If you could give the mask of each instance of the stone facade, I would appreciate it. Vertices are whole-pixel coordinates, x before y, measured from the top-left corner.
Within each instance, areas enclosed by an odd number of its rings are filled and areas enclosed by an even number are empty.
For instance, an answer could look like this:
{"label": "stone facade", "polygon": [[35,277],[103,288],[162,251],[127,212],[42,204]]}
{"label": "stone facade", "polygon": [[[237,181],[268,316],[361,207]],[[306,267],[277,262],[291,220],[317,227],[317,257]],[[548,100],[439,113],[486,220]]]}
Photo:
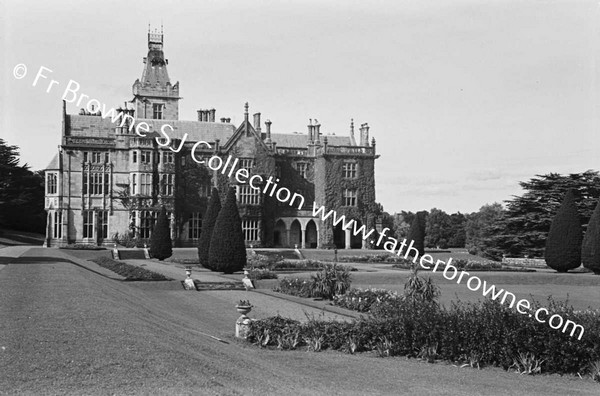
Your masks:
{"label": "stone facade", "polygon": [[[272,133],[272,121],[261,122],[261,113],[255,113],[251,122],[247,103],[243,122],[236,128],[227,117],[217,121],[215,109],[198,110],[198,121],[179,121],[179,83],[171,84],[167,71],[168,62],[164,57],[162,32],[148,33],[148,51],[141,80],[136,80],[132,87],[133,99],[120,108],[105,114],[85,108],[77,115],[67,114],[63,103],[62,141],[58,152],[46,170],[47,246],[60,246],[72,243],[113,245],[116,237],[128,236],[143,241],[149,238],[159,208],[164,205],[170,213],[172,234],[175,246],[192,246],[197,243],[202,219],[212,187],[217,187],[223,199],[228,187],[236,187],[247,245],[274,247],[317,247],[360,248],[369,243],[332,224],[331,216],[325,221],[313,216],[313,202],[370,228],[374,228],[377,208],[375,197],[374,162],[377,157],[374,138],[369,142],[369,125],[362,124],[356,140],[352,122],[348,136],[324,135],[317,120],[309,121],[307,134],[299,133],[288,134]],[[207,159],[219,157],[223,163],[232,158],[237,159],[237,169],[246,168],[250,176],[261,175],[254,187],[235,178],[237,173],[211,166]],[[293,203],[280,198],[286,195],[285,188],[296,198]],[[269,177],[277,187],[267,191]],[[300,207],[300,195],[305,201]]]}

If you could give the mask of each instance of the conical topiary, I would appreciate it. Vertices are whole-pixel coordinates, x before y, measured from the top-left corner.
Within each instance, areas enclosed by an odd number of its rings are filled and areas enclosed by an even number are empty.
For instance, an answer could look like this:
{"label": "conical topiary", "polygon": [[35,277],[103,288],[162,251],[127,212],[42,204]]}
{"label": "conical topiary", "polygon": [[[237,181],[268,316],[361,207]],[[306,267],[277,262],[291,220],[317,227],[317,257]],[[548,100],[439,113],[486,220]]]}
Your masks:
{"label": "conical topiary", "polygon": [[218,215],[221,209],[221,204],[219,196],[219,192],[217,188],[213,188],[212,191],[210,200],[206,211],[202,219],[202,225],[200,237],[198,243],[198,251],[199,263],[207,269],[211,269],[208,258],[210,244],[214,226]]}
{"label": "conical topiary", "polygon": [[588,224],[584,239],[583,239],[581,255],[582,262],[584,267],[593,271],[595,274],[600,275],[600,200],[599,200],[591,217]]}
{"label": "conical topiary", "polygon": [[152,258],[156,258],[161,261],[172,256],[172,242],[170,233],[169,220],[167,216],[165,207],[163,206],[159,214],[151,236],[149,253]]}
{"label": "conical topiary", "polygon": [[559,272],[566,272],[571,269],[575,269],[581,265],[582,235],[582,229],[575,200],[575,196],[574,191],[569,190],[566,194],[561,205],[552,222],[546,242],[545,256],[546,264],[551,268]]}
{"label": "conical topiary", "polygon": [[417,249],[420,258],[424,254],[425,248],[425,213],[419,212],[414,216],[407,238],[407,244],[410,244],[413,240],[413,248]]}
{"label": "conical topiary", "polygon": [[213,271],[219,271],[228,274],[242,270],[246,264],[246,252],[241,221],[237,205],[235,189],[230,188],[222,208],[217,218],[213,231],[209,249],[209,265]]}

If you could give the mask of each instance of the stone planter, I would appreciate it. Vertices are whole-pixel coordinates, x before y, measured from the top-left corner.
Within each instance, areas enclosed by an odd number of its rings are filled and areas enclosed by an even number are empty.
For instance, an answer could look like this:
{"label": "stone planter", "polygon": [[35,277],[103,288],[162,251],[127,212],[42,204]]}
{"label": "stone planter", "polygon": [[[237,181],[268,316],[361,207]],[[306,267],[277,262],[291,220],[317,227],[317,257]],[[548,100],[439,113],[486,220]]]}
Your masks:
{"label": "stone planter", "polygon": [[249,313],[251,311],[252,307],[253,306],[244,306],[236,305],[237,312],[243,315],[245,315]]}

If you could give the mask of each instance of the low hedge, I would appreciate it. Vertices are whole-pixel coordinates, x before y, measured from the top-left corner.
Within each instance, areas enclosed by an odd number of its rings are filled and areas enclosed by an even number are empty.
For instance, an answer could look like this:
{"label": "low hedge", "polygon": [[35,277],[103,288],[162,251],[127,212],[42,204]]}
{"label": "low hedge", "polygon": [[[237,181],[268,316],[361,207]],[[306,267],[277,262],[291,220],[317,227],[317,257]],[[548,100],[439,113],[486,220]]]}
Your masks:
{"label": "low hedge", "polygon": [[125,277],[129,281],[155,281],[172,280],[166,277],[161,274],[136,266],[104,257],[100,257],[91,260],[99,265]]}

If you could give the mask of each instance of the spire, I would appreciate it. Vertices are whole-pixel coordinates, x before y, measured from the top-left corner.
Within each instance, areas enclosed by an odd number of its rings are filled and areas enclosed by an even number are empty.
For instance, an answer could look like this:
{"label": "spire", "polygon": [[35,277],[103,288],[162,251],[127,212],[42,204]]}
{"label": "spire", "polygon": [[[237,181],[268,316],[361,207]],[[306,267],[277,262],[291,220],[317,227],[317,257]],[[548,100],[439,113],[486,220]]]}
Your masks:
{"label": "spire", "polygon": [[143,59],[144,63],[144,67],[141,78],[134,83],[132,89],[134,97],[132,101],[135,107],[135,113],[137,118],[169,119],[174,120],[178,119],[179,83],[171,84],[167,70],[168,60],[165,58],[163,50],[164,38],[164,29],[161,23],[161,29],[152,29],[149,24],[148,29],[147,37],[148,43],[148,55]]}

